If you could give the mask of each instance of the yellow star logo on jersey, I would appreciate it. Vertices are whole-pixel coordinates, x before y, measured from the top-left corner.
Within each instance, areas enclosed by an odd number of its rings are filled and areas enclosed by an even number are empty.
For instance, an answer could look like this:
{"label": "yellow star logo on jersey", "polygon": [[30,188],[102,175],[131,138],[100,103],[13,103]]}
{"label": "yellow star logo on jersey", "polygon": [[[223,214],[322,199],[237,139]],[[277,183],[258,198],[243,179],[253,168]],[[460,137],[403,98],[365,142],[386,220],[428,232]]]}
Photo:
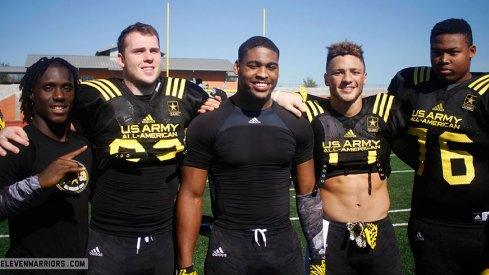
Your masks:
{"label": "yellow star logo on jersey", "polygon": [[179,104],[178,101],[167,101],[168,109],[170,116],[180,116],[181,112],[180,114]]}
{"label": "yellow star logo on jersey", "polygon": [[367,117],[367,131],[370,132],[379,132],[380,128],[378,123],[379,119],[378,117]]}
{"label": "yellow star logo on jersey", "polygon": [[477,99],[477,95],[467,94],[465,98],[464,103],[462,106],[462,108],[467,110],[469,111],[473,111],[475,108],[476,101]]}

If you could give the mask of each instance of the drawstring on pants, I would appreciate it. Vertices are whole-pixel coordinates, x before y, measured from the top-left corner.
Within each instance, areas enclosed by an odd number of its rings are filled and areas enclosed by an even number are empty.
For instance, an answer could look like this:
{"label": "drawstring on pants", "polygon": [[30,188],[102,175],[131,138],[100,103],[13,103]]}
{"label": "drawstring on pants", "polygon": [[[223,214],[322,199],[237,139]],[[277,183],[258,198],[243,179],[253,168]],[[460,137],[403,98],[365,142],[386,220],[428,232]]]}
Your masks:
{"label": "drawstring on pants", "polygon": [[[138,237],[137,241],[137,245],[136,247],[137,249],[136,254],[138,254],[140,247],[140,245],[142,237]],[[145,236],[147,237],[143,237],[145,242],[145,243],[149,243],[150,240],[153,241],[153,237],[151,236]]]}
{"label": "drawstring on pants", "polygon": [[253,232],[254,230],[254,237],[255,241],[259,247],[260,246],[261,246],[259,241],[258,238],[258,233],[260,233],[262,239],[265,247],[266,247],[266,237],[265,233],[267,232],[267,229],[252,229]]}

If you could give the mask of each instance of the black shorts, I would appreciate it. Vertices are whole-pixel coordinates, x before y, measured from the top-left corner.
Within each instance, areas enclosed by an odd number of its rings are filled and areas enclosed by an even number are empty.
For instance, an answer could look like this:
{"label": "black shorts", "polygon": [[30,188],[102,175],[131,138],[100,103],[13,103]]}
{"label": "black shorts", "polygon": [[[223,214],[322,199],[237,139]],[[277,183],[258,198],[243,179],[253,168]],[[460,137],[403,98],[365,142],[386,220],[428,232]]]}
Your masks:
{"label": "black shorts", "polygon": [[326,236],[327,231],[326,241],[327,245],[326,250],[326,269],[328,275],[341,274],[372,274],[379,275],[386,274],[401,275],[401,265],[400,254],[393,226],[389,217],[372,223],[378,225],[378,234],[374,250],[368,246],[364,248],[359,248],[354,241],[349,240],[350,235],[345,223],[329,221],[324,221],[323,232]]}
{"label": "black shorts", "polygon": [[488,266],[489,259],[488,250],[488,222],[458,224],[435,221],[423,218],[416,218],[411,215],[408,227],[408,236],[411,249],[414,257],[416,274],[480,274],[481,271]]}
{"label": "black shorts", "polygon": [[111,274],[148,274],[175,275],[175,257],[173,233],[172,231],[157,234],[149,236],[135,237],[121,237],[102,233],[89,228],[89,235],[86,255],[88,259],[88,274],[98,274],[102,275]]}
{"label": "black shorts", "polygon": [[301,248],[296,233],[290,224],[287,228],[277,230],[269,229],[265,232],[261,233],[257,231],[231,230],[226,229],[216,226],[213,227],[209,241],[209,245],[205,265],[205,275],[235,275],[239,274],[248,275],[261,275],[265,274],[270,275],[294,275],[301,274],[303,267]]}

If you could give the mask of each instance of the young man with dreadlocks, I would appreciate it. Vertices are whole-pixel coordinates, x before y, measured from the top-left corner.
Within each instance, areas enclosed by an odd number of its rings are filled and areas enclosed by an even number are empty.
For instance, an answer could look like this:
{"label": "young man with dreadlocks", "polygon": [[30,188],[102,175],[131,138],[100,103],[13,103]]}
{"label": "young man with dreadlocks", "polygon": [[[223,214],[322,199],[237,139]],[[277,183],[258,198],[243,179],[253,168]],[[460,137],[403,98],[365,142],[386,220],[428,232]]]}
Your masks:
{"label": "young man with dreadlocks", "polygon": [[[70,132],[70,114],[79,80],[76,68],[61,58],[42,58],[28,68],[20,83],[21,95],[21,110],[24,115],[24,122],[29,123],[24,128],[30,142],[28,146],[17,144],[19,150],[18,154],[9,154],[5,157],[0,158],[0,175],[1,197],[0,202],[6,211],[1,215],[9,217],[10,246],[5,257],[16,258],[82,258],[84,255],[88,231],[88,188],[92,159],[87,140]],[[49,270],[50,275],[56,270]],[[73,270],[73,275],[80,271]]]}
{"label": "young man with dreadlocks", "polygon": [[415,270],[417,274],[479,274],[488,265],[489,239],[488,231],[489,213],[489,93],[489,74],[470,72],[471,61],[476,52],[470,25],[464,19],[448,19],[436,24],[431,31],[430,40],[431,67],[413,67],[402,70],[392,79],[388,91],[412,107],[407,136],[394,148],[399,157],[415,169],[411,214],[408,229],[408,235],[415,262]]}

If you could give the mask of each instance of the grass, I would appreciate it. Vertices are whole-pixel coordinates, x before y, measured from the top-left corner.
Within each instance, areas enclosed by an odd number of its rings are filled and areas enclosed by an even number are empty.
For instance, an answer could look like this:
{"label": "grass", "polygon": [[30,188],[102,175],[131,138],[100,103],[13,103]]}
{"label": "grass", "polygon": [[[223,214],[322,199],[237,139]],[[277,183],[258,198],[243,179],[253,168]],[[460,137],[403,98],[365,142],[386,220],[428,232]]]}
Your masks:
{"label": "grass", "polygon": [[[391,210],[401,210],[410,208],[413,172],[409,172],[410,168],[400,161],[397,157],[393,156],[391,162],[393,172],[389,179],[389,190],[391,201]],[[403,274],[407,275],[414,274],[414,266],[412,256],[407,239],[407,226],[401,224],[407,224],[410,212],[405,211],[401,212],[392,212],[390,216],[394,224],[400,224],[394,227],[400,249],[403,266]],[[197,241],[196,249],[194,259],[194,263],[200,275],[204,274],[203,269],[207,248],[208,237],[200,235]],[[0,223],[0,250],[0,255],[5,255],[9,245],[8,237],[4,237],[8,232],[7,221]],[[292,220],[292,223],[298,235],[304,250],[305,242],[300,225],[298,220]],[[203,215],[211,216],[210,201],[207,189],[205,199],[205,205],[203,211]],[[291,217],[297,217],[294,195],[294,191],[291,191]]]}

